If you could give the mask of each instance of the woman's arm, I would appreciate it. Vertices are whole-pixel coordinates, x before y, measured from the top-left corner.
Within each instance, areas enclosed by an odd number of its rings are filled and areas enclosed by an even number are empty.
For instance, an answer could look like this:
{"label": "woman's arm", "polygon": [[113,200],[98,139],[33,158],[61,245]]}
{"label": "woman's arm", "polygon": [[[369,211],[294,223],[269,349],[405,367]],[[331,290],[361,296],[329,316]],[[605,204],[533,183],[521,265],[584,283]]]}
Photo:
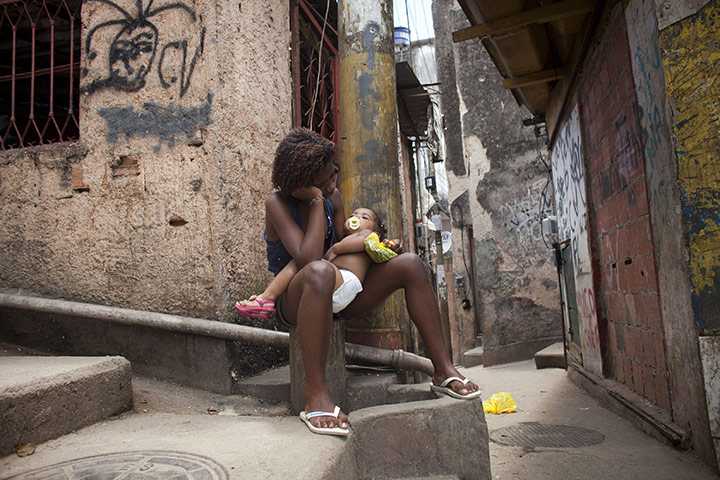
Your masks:
{"label": "woman's arm", "polygon": [[344,229],[343,227],[346,220],[343,202],[342,199],[341,194],[337,188],[330,197],[334,207],[333,222],[335,229],[336,237],[339,242],[344,236]]}
{"label": "woman's arm", "polygon": [[[327,222],[323,202],[319,200],[314,201],[309,207],[309,215],[305,232],[297,225],[292,217],[292,208],[289,201],[278,194],[273,192],[266,201],[266,216],[276,235],[272,235],[268,231],[268,237],[271,241],[275,237],[280,239],[287,250],[297,263],[298,268],[303,268],[307,263],[323,258],[324,240],[327,231]],[[301,192],[295,192],[294,196],[299,200],[308,202],[316,196],[320,196],[320,190],[315,187],[309,187]]]}

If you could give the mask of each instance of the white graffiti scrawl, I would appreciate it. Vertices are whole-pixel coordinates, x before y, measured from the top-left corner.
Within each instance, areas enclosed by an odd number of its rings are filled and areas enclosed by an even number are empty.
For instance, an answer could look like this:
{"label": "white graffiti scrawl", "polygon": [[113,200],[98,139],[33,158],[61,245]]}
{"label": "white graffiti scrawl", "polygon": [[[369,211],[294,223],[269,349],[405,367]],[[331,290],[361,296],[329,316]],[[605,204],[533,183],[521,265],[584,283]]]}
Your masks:
{"label": "white graffiti scrawl", "polygon": [[521,267],[528,267],[535,261],[547,257],[547,249],[544,245],[541,228],[541,219],[552,214],[552,204],[546,200],[546,179],[541,179],[527,186],[523,196],[500,205],[500,214],[504,221],[504,225],[510,236],[508,244],[505,248],[514,256]]}
{"label": "white graffiti scrawl", "polygon": [[577,106],[575,107],[562,128],[553,147],[551,155],[559,236],[560,241],[570,240],[577,296],[584,367],[597,374],[602,374],[602,368],[597,317],[595,306],[595,295],[592,277],[592,267],[588,242],[587,219],[587,206],[582,151],[582,140]]}

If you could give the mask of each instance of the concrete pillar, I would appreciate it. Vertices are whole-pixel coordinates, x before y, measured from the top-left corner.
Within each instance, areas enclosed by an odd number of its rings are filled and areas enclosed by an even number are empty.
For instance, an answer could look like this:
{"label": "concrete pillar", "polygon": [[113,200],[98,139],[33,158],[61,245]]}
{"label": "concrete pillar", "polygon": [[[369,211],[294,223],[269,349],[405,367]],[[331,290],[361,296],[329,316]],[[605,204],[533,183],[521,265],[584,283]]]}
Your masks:
{"label": "concrete pillar", "polygon": [[[325,373],[327,387],[332,399],[346,412],[346,384],[344,326],[342,321],[333,321]],[[305,410],[305,374],[299,336],[296,328],[290,328],[289,348],[290,358],[291,398],[291,413],[297,415],[301,411]]]}
{"label": "concrete pillar", "polygon": [[[403,234],[398,155],[396,88],[392,4],[391,0],[340,0],[338,5],[339,19],[339,74],[341,186],[344,202],[348,211],[361,206],[375,209],[384,218],[390,237],[401,238]],[[385,304],[364,317],[355,319],[346,326],[346,338],[350,342],[392,349],[405,348],[405,339],[399,323],[405,315],[404,300],[401,293],[395,293]]]}

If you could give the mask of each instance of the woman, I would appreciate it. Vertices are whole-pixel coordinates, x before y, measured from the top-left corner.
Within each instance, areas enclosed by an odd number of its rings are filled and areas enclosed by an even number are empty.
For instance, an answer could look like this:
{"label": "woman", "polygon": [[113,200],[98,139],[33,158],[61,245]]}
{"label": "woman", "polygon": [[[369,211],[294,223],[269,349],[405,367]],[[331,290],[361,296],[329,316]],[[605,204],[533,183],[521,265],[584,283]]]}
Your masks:
{"label": "woman", "polygon": [[[323,434],[347,435],[349,427],[346,415],[336,407],[328,392],[325,381],[325,368],[333,319],[332,297],[336,279],[333,266],[322,258],[324,253],[338,240],[345,222],[344,206],[336,184],[339,168],[336,146],[328,140],[306,129],[295,129],[288,134],[278,147],[273,165],[272,182],[277,191],[270,194],[266,202],[266,237],[269,268],[275,275],[294,258],[299,269],[290,282],[287,289],[275,304],[278,318],[285,323],[297,326],[306,375],[305,412],[300,415],[312,432]],[[477,385],[462,377],[453,366],[446,349],[434,293],[421,260],[416,254],[404,253],[384,263],[371,265],[363,284],[363,289],[342,312],[342,317],[348,319],[367,313],[398,289],[404,289],[409,314],[419,331],[434,366],[433,389],[458,398],[476,398],[480,393]]]}

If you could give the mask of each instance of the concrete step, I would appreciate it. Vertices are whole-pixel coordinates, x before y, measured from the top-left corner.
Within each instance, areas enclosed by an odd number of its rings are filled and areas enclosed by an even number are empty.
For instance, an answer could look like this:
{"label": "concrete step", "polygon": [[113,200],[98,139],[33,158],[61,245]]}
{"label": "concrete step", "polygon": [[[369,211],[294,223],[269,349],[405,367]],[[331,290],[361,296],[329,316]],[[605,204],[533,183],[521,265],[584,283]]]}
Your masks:
{"label": "concrete step", "polygon": [[61,436],[132,408],[132,388],[130,363],[123,357],[102,357],[0,356],[0,423],[3,431],[0,437],[0,454],[8,454],[14,451],[16,445],[30,443],[36,444]]}
{"label": "concrete step", "polygon": [[483,346],[479,346],[462,353],[462,365],[466,368],[477,366],[483,364]]}
{"label": "concrete step", "polygon": [[[373,406],[434,399],[438,396],[429,389],[429,379],[417,384],[405,384],[399,383],[397,372],[358,368],[348,368],[346,382],[346,402],[342,407],[348,411],[352,411]],[[239,380],[235,387],[236,393],[256,398],[274,404],[287,404],[290,399],[290,371],[289,366],[284,366],[259,375]]]}
{"label": "concrete step", "polygon": [[535,353],[534,358],[537,369],[550,368],[566,368],[564,349],[562,343],[558,342],[547,347]]}
{"label": "concrete step", "polygon": [[238,380],[234,387],[234,393],[254,397],[270,403],[289,403],[290,399],[290,367],[286,365],[263,373],[258,375]]}

